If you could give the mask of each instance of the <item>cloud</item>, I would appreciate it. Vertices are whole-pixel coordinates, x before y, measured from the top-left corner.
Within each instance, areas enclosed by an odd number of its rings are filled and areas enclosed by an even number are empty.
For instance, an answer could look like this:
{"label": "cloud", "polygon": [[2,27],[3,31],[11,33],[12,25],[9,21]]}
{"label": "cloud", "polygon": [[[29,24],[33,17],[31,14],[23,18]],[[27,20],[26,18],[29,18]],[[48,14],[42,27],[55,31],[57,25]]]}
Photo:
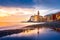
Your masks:
{"label": "cloud", "polygon": [[[43,9],[47,8],[51,8],[60,9],[60,0],[0,0],[0,6],[5,6],[12,7],[16,7],[29,8],[33,8],[40,7],[40,8],[43,7]],[[36,6],[37,7],[35,7],[35,6]]]}
{"label": "cloud", "polygon": [[47,9],[43,10],[39,10],[42,16],[43,16],[56,13],[59,12],[60,12],[60,9],[56,9],[52,10],[50,9],[46,10]]}
{"label": "cloud", "polygon": [[50,8],[60,9],[60,0],[34,0],[35,4],[36,2],[37,7],[39,7]]}
{"label": "cloud", "polygon": [[[5,18],[4,16],[3,21],[6,20],[11,20],[15,21],[13,20],[18,21],[19,20],[20,21],[29,19],[30,16],[36,14],[37,12],[37,10],[39,10],[41,15],[44,15],[42,16],[49,14],[55,13],[60,11],[60,0],[0,0],[0,9],[4,9],[2,10],[9,12],[7,13],[12,14],[10,16]],[[2,21],[1,17],[0,20]]]}
{"label": "cloud", "polygon": [[34,9],[30,8],[22,8],[10,7],[1,7],[0,10],[0,22],[16,22],[25,21],[29,20],[30,16],[35,13],[33,13],[34,11]]}
{"label": "cloud", "polygon": [[35,3],[34,4],[33,0],[0,0],[0,6],[4,6],[13,7],[20,7],[29,8],[33,7]]}

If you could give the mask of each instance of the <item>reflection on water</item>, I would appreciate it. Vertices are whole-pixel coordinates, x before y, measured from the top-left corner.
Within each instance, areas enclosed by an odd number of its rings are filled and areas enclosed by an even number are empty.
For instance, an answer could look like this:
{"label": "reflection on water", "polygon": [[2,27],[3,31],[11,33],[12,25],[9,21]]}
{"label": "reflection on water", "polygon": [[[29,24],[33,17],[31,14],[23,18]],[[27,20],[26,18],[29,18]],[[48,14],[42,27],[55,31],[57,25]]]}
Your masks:
{"label": "reflection on water", "polygon": [[28,29],[18,34],[11,35],[11,36],[15,36],[14,37],[18,35],[19,36],[31,36],[36,35],[34,36],[41,34],[46,33],[47,29],[46,28],[42,28],[38,30],[36,27],[35,29],[31,30]]}
{"label": "reflection on water", "polygon": [[1,40],[60,40],[60,33],[56,31],[54,30],[56,29],[53,29],[45,27],[40,27],[42,28],[36,27],[38,28],[31,29],[25,28],[27,29],[22,32],[17,34],[15,34],[9,35],[1,38]]}

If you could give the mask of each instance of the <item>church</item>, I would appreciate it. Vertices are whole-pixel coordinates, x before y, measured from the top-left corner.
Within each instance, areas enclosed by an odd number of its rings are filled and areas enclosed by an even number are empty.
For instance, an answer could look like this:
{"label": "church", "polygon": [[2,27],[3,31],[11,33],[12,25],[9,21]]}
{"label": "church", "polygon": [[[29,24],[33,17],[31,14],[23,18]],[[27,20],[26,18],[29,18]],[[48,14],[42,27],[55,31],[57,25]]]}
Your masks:
{"label": "church", "polygon": [[27,21],[30,22],[42,22],[43,20],[43,16],[41,16],[39,12],[38,10],[37,15],[35,15],[31,16],[29,20]]}

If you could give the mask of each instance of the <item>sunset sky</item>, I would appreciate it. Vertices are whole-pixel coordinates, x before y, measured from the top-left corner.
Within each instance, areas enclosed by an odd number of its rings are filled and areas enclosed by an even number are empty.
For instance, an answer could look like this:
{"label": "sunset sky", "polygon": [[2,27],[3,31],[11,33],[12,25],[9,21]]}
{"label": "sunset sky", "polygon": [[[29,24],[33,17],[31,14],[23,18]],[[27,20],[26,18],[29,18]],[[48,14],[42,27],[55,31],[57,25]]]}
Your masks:
{"label": "sunset sky", "polygon": [[30,17],[32,15],[37,14],[38,9],[40,11],[40,15],[44,16],[45,15],[52,13],[54,13],[60,11],[60,0],[0,0],[0,22],[14,22],[27,21]]}

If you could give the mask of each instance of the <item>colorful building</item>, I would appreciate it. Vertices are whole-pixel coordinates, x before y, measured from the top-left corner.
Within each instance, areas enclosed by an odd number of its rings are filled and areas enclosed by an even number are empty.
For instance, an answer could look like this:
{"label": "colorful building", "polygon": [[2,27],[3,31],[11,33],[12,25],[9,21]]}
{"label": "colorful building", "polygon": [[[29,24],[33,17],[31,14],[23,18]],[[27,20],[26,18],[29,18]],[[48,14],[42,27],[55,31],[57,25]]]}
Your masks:
{"label": "colorful building", "polygon": [[45,17],[45,21],[49,22],[56,21],[60,21],[60,12],[56,12],[58,13],[47,15]]}

